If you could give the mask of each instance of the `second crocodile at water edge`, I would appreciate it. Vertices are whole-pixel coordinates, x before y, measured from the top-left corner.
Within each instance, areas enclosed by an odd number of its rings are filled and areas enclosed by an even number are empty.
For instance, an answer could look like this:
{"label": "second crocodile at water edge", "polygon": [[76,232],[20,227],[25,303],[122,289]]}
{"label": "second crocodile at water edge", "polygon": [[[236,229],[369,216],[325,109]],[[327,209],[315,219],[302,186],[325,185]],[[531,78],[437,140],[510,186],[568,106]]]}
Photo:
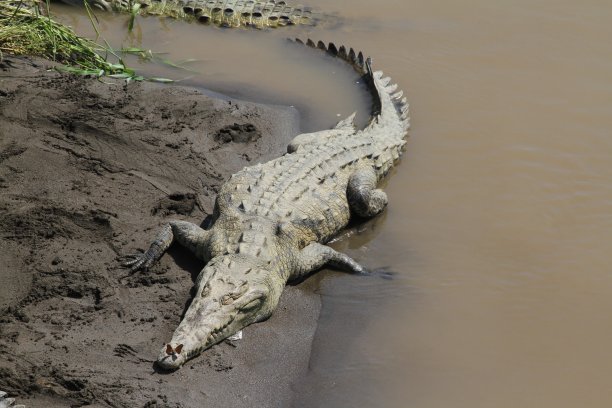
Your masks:
{"label": "second crocodile at water edge", "polygon": [[[225,27],[239,27],[243,26],[259,28],[295,25],[305,25],[312,26],[332,17],[315,12],[309,7],[301,5],[291,5],[283,1],[270,0],[266,1],[244,0],[87,0],[88,4],[96,9],[126,13],[136,12],[142,15],[168,17],[188,21],[193,21]],[[82,5],[84,0],[61,0],[62,2],[74,5]],[[42,0],[32,0],[40,2]]]}

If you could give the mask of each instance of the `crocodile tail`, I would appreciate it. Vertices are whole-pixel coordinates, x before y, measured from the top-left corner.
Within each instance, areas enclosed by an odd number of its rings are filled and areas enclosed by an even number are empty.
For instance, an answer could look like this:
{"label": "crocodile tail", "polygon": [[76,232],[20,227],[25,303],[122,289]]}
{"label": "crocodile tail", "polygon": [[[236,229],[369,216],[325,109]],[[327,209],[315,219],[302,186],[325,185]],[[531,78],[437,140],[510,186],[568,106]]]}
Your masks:
{"label": "crocodile tail", "polygon": [[[347,62],[361,75],[367,85],[368,89],[372,96],[373,103],[372,108],[372,119],[367,129],[382,125],[389,126],[389,125],[401,127],[402,131],[401,138],[405,135],[405,131],[410,128],[409,117],[409,106],[406,99],[403,95],[403,91],[397,91],[397,84],[391,84],[391,79],[388,77],[384,77],[382,71],[372,71],[372,61],[370,57],[364,57],[363,52],[357,52],[352,48],[347,49],[345,46],[337,46],[333,43],[326,44],[321,41],[316,42],[308,38],[305,42],[298,38],[295,42],[306,45],[312,48],[319,49],[333,56],[341,59]],[[341,124],[346,125],[343,120]]]}

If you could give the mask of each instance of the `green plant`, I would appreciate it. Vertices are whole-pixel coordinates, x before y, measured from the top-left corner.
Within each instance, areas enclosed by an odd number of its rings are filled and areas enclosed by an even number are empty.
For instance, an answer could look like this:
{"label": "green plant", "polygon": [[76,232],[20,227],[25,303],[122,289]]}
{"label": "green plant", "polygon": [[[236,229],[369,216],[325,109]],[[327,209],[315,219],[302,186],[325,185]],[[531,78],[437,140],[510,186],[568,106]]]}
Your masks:
{"label": "green plant", "polygon": [[[4,54],[39,56],[63,64],[58,70],[99,77],[106,76],[131,80],[141,80],[145,79],[126,65],[120,55],[114,51],[106,41],[104,46],[93,41],[79,36],[70,28],[52,19],[49,12],[49,3],[45,3],[8,0],[0,0],[0,58]],[[86,1],[85,6],[95,30],[99,34],[93,13]],[[163,83],[171,81],[163,78],[152,78]],[[110,56],[117,62],[110,62]]]}

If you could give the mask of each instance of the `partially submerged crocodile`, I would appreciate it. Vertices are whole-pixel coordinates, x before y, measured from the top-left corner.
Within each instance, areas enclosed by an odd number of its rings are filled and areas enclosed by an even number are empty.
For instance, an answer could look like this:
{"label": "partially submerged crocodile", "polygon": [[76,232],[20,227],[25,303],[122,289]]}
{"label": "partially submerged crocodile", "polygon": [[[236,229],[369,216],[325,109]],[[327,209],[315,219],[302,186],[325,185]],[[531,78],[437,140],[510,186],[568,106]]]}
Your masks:
{"label": "partially submerged crocodile", "polygon": [[268,318],[278,304],[282,290],[288,281],[299,279],[329,264],[360,274],[369,273],[365,268],[349,257],[324,244],[346,226],[352,216],[372,217],[384,210],[388,196],[376,186],[401,155],[408,126],[408,106],[405,99],[382,73],[372,71],[371,60],[353,50],[308,40],[308,45],[348,61],[362,74],[374,97],[374,113],[368,126],[358,131],[353,124],[354,113],[340,122],[333,129],[299,135],[288,145],[288,154],[267,163],[245,168],[231,177],[221,188],[216,200],[212,226],[208,231],[186,221],[172,221],[164,226],[146,252],[128,256],[123,265],[133,270],[146,269],[159,259],[174,241],[181,244],[207,263],[197,278],[195,296],[169,343],[163,347],[156,363],[164,369],[176,369],[204,350],[236,333],[248,325]]}
{"label": "partially submerged crocodile", "polygon": [[60,0],[66,3],[74,4],[86,1],[93,7],[106,11],[125,12],[137,12],[142,15],[152,15],[169,17],[189,21],[195,21],[214,24],[219,26],[230,27],[250,26],[260,28],[293,25],[314,25],[321,19],[321,15],[315,12],[311,8],[300,5],[292,6],[281,0],[256,1],[252,0]]}

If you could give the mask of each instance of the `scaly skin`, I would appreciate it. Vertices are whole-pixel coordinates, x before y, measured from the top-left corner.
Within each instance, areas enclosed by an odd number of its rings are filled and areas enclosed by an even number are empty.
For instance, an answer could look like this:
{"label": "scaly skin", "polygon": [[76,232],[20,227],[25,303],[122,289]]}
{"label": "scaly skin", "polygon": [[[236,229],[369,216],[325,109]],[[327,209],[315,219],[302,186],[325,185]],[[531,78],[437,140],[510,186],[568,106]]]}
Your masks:
{"label": "scaly skin", "polygon": [[[225,0],[88,0],[89,4],[95,8],[107,11],[125,12],[130,13],[135,7],[139,14],[170,17],[187,21],[197,21],[203,23],[209,23],[225,27],[233,27],[248,26],[260,28],[293,25],[314,25],[321,19],[321,15],[314,13],[309,7],[288,5],[285,1]],[[83,0],[60,0],[69,4],[83,3]]]}
{"label": "scaly skin", "polygon": [[0,391],[0,408],[25,408],[25,406],[23,405],[15,405],[15,399],[13,398],[9,398],[7,393],[3,391]]}
{"label": "scaly skin", "polygon": [[375,186],[386,174],[401,154],[408,125],[408,107],[401,92],[393,94],[397,85],[388,86],[389,78],[383,78],[381,72],[372,72],[370,59],[364,60],[362,54],[310,41],[306,44],[348,61],[359,71],[370,86],[375,101],[376,113],[365,130],[356,130],[353,125],[354,114],[339,123],[334,129],[299,135],[288,145],[288,154],[264,164],[244,168],[223,185],[216,199],[212,228],[205,230],[189,222],[173,221],[165,225],[146,253],[130,256],[124,264],[133,270],[146,269],[159,259],[173,242],[178,242],[207,263],[197,278],[194,299],[170,341],[161,351],[157,362],[164,369],[177,369],[189,359],[247,326],[269,317],[277,305],[283,289],[288,281],[301,278],[329,264],[357,273],[367,273],[366,269],[350,258],[323,244],[328,241],[347,225],[351,216],[372,217],[381,212],[387,204],[387,196]]}

